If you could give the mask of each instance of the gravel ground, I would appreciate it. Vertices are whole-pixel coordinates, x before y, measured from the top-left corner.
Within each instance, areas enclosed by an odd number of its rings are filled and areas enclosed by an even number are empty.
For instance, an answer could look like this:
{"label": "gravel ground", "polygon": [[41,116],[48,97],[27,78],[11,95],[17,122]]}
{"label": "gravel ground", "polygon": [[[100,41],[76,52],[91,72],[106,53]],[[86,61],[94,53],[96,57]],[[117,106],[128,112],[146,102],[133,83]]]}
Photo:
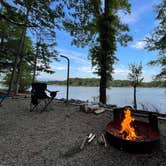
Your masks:
{"label": "gravel ground", "polygon": [[166,166],[166,121],[160,121],[159,126],[161,134],[161,149],[151,154],[132,154],[121,151],[111,146],[106,148],[103,146],[95,143],[95,141],[85,146],[83,150],[79,148],[82,141],[87,134],[91,132],[95,133],[98,136],[104,132],[106,125],[112,118],[112,113],[108,112],[99,115],[89,114],[80,111],[78,106],[69,105],[68,107],[61,103],[53,101],[47,109],[47,111],[41,113],[37,110],[33,112],[29,112],[29,106],[30,98],[20,98],[16,99],[6,99],[0,109],[0,166],[119,166]]}

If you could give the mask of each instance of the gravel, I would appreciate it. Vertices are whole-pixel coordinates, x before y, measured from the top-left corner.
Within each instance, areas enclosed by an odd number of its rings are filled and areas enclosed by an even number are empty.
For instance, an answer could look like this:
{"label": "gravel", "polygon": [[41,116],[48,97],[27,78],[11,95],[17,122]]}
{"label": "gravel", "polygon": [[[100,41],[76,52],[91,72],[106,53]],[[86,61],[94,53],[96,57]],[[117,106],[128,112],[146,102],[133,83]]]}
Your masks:
{"label": "gravel", "polygon": [[57,103],[57,101],[53,101],[49,106],[45,112],[40,113],[39,109],[42,107],[42,103],[39,108],[33,112],[29,112],[30,104],[30,98],[19,97],[16,99],[6,99],[0,109],[0,166],[118,166],[116,165],[123,166],[166,166],[166,121],[159,121],[159,126],[161,134],[160,149],[151,154],[132,154],[121,151],[111,146],[106,148],[102,145],[97,144],[94,139],[90,144],[86,144],[83,150],[80,150],[80,146],[85,136],[89,133],[95,133],[98,138],[105,131],[105,127],[112,118],[112,113],[108,112],[98,115],[90,114],[79,111],[79,106],[69,105],[68,106],[62,103]]}

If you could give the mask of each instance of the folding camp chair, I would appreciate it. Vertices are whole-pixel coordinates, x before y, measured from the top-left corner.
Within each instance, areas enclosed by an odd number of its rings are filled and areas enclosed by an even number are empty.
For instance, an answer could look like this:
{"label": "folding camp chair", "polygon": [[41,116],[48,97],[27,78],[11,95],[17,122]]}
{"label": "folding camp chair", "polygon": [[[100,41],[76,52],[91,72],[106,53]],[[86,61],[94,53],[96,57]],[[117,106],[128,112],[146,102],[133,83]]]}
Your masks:
{"label": "folding camp chair", "polygon": [[[44,100],[45,101],[45,105],[44,107],[41,111],[47,110],[46,109],[47,107],[52,101],[56,96],[58,91],[49,91],[47,88],[47,84],[45,83],[32,83],[31,98],[30,108],[30,112],[34,110],[39,104],[41,100]],[[46,92],[49,92],[50,93],[50,97],[48,96]]]}

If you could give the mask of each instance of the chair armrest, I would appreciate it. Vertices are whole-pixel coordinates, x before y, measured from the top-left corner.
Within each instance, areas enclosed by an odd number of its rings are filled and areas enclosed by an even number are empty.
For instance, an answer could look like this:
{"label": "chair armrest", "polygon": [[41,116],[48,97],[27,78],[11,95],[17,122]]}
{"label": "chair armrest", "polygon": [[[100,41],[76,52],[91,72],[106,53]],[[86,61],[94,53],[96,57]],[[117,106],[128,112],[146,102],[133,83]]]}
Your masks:
{"label": "chair armrest", "polygon": [[51,92],[50,90],[50,95],[52,98],[56,97],[57,93],[58,92],[60,91],[53,91]]}
{"label": "chair armrest", "polygon": [[51,93],[51,91],[47,89],[45,90],[50,93]]}

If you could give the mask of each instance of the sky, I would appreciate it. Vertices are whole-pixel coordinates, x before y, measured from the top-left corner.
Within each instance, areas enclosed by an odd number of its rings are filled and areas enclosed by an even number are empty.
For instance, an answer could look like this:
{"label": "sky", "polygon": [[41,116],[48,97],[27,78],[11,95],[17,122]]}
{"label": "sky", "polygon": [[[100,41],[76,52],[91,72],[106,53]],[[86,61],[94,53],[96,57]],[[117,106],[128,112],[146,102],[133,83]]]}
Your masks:
{"label": "sky", "polygon": [[[154,75],[158,73],[160,69],[158,67],[154,67],[147,65],[149,61],[157,57],[157,52],[149,52],[144,49],[145,44],[144,40],[146,36],[150,35],[153,31],[154,27],[157,25],[157,21],[155,19],[156,14],[154,8],[155,4],[159,4],[159,0],[128,0],[131,4],[131,15],[120,15],[123,22],[128,24],[130,29],[129,34],[133,37],[133,41],[128,43],[128,47],[123,47],[119,45],[117,49],[116,56],[119,60],[114,65],[114,72],[113,77],[116,81],[116,79],[126,79],[129,72],[128,67],[129,64],[134,63],[138,64],[138,63],[142,62],[143,66],[143,71],[144,81],[151,81]],[[84,48],[78,48],[75,46],[71,46],[71,39],[72,39],[68,33],[60,31],[58,31],[56,40],[58,44],[55,49],[62,55],[67,56],[70,60],[70,78],[77,77],[86,78],[99,77],[93,73],[93,71],[90,60],[88,60],[88,47]],[[50,74],[42,73],[36,78],[42,81],[55,80],[65,80],[67,73],[67,63],[64,58],[58,57],[60,61],[54,61],[51,63],[51,67],[55,72],[55,74]]]}

